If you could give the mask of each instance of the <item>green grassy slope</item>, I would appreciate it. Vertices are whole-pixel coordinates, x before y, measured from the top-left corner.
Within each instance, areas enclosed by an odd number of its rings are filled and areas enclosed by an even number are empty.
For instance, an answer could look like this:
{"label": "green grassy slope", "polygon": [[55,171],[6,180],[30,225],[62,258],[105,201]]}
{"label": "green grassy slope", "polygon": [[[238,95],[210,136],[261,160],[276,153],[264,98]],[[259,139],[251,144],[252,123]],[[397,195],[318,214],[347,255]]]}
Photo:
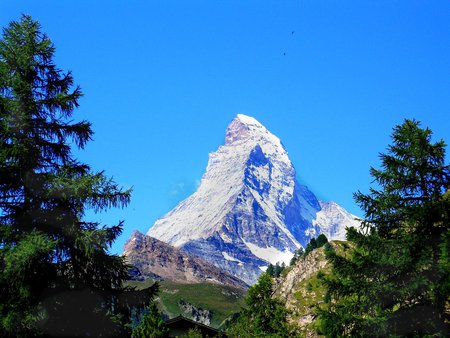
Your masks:
{"label": "green grassy slope", "polygon": [[[241,307],[244,306],[244,296],[247,291],[227,286],[208,283],[188,284],[184,284],[167,281],[161,281],[158,299],[162,311],[171,318],[175,317],[183,313],[178,304],[181,299],[191,304],[198,308],[210,310],[212,315],[211,320],[211,327],[219,328],[224,321],[226,319],[233,314],[240,311]],[[128,285],[140,288],[144,288],[152,284],[152,280],[149,279],[143,282],[129,281]]]}

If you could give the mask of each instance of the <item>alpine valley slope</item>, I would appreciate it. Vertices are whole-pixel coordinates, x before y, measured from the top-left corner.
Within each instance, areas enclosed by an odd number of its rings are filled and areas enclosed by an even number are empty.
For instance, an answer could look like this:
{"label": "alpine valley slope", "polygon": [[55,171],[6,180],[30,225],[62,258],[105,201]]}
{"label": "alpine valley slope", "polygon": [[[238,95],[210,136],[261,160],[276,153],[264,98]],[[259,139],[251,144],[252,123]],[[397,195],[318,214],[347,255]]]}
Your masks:
{"label": "alpine valley slope", "polygon": [[294,250],[307,244],[311,238],[323,233],[330,239],[345,239],[345,227],[360,227],[356,217],[335,203],[319,201],[307,187],[299,184],[296,179],[296,172],[280,139],[271,133],[254,118],[239,114],[228,126],[224,145],[210,155],[207,169],[196,192],[183,201],[151,227],[147,234],[206,260],[238,277],[249,284],[255,283],[262,270],[270,263],[288,262]]}

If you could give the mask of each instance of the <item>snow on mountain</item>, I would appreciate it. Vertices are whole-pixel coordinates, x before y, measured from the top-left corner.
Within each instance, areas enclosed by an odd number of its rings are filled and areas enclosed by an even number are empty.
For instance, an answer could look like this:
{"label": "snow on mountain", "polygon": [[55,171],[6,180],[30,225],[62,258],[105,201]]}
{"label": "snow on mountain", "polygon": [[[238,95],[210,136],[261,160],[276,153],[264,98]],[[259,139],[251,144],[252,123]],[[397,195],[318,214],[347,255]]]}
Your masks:
{"label": "snow on mountain", "polygon": [[330,239],[345,237],[345,226],[358,226],[353,216],[335,203],[319,202],[313,193],[296,181],[296,172],[280,139],[271,133],[254,118],[240,114],[229,125],[226,131],[225,144],[209,156],[209,163],[197,191],[156,222],[149,230],[147,234],[202,258],[231,273],[250,284],[254,283],[261,272],[262,267],[281,261],[288,263],[295,249],[306,245],[311,237],[315,237],[322,232]]}
{"label": "snow on mountain", "polygon": [[360,228],[360,221],[357,220],[357,216],[353,215],[343,208],[334,202],[320,202],[321,210],[317,213],[315,218],[312,223],[320,228],[320,232],[324,234],[329,238],[337,240],[346,240],[346,229],[342,226]]}
{"label": "snow on mountain", "polygon": [[[243,115],[238,115],[227,128],[225,145],[220,147],[217,152],[210,154],[208,166],[197,191],[160,220],[149,230],[148,234],[163,241],[179,246],[191,240],[209,237],[222,225],[223,221],[246,186],[250,187],[249,192],[267,214],[281,227],[285,228],[282,220],[282,216],[275,208],[275,200],[282,200],[287,201],[292,196],[294,185],[293,181],[295,172],[285,150],[278,138],[268,132],[266,128],[253,118]],[[283,233],[294,243],[298,244],[286,228]],[[231,241],[225,235],[224,241]],[[267,194],[270,186],[272,194]]]}

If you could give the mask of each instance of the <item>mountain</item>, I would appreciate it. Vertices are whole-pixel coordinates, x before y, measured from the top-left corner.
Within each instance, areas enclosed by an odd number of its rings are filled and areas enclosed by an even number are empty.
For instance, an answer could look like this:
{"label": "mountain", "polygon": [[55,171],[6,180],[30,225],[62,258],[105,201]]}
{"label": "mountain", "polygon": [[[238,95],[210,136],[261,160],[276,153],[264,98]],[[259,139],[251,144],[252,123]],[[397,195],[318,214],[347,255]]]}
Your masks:
{"label": "mountain", "polygon": [[134,231],[130,239],[125,243],[123,253],[126,257],[127,261],[138,270],[138,274],[148,278],[169,280],[173,282],[186,283],[198,283],[207,282],[227,285],[239,288],[245,288],[248,286],[239,279],[229,274],[206,261],[182,251],[172,246],[137,231]]}
{"label": "mountain", "polygon": [[226,131],[225,144],[215,152],[210,154],[208,166],[197,191],[156,222],[149,230],[147,234],[206,260],[238,277],[249,284],[253,284],[268,264],[283,261],[287,262],[295,249],[306,245],[312,237],[324,232],[329,239],[344,239],[346,226],[359,226],[354,216],[334,202],[320,202],[307,187],[299,184],[296,179],[296,172],[281,141],[254,118],[239,114],[229,125]]}

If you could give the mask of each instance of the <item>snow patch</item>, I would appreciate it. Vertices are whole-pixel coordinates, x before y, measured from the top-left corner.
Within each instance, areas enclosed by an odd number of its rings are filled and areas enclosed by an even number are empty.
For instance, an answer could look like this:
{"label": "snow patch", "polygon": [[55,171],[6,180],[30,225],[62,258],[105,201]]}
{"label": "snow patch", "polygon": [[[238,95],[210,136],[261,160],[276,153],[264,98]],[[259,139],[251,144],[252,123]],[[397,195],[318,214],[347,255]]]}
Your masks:
{"label": "snow patch", "polygon": [[[306,229],[304,233],[305,233],[306,236],[311,237],[316,237],[316,230],[313,228],[309,228],[307,229]],[[313,223],[314,225],[314,220]],[[317,214],[319,214],[318,212]]]}
{"label": "snow patch", "polygon": [[223,251],[222,254],[223,256],[226,260],[240,263],[244,263],[243,262],[231,256],[226,252]]}
{"label": "snow patch", "polygon": [[206,278],[206,280],[211,282],[219,284],[223,284],[223,283],[214,278]]}
{"label": "snow patch", "polygon": [[273,247],[268,247],[262,248],[252,243],[244,241],[245,245],[249,248],[253,255],[272,264],[280,263],[283,262],[288,265],[294,254],[288,250],[284,251],[284,252],[277,249]]}

